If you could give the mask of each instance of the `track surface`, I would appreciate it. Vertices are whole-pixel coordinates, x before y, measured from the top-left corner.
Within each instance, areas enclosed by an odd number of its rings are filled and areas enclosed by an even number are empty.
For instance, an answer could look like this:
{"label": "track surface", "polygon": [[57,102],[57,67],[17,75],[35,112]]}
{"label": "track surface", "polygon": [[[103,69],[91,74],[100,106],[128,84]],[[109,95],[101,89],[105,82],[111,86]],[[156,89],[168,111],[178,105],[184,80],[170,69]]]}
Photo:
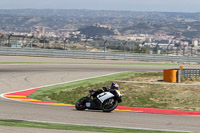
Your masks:
{"label": "track surface", "polygon": [[[104,113],[97,111],[75,111],[74,108],[69,107],[55,106],[46,106],[42,105],[19,102],[4,99],[0,98],[0,119],[13,119],[28,120],[43,121],[65,123],[75,124],[92,125],[104,126],[123,127],[128,128],[151,129],[172,130],[187,131],[200,132],[200,118],[198,117],[183,116],[169,115],[147,114],[143,113],[123,112],[115,111],[111,113]],[[103,75],[116,72],[129,71],[143,71],[162,70],[165,68],[176,68],[179,66],[128,66],[106,65],[0,65],[0,94],[13,91],[17,91],[30,88],[51,84],[70,81],[85,78]],[[185,68],[197,68],[200,66],[185,66]]]}

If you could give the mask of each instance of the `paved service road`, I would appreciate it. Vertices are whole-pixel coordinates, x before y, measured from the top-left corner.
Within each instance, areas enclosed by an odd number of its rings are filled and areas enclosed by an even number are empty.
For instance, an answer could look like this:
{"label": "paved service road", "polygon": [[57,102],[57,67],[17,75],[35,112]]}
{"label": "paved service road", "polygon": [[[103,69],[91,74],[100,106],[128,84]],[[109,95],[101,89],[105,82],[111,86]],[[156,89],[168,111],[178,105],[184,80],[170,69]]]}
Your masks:
{"label": "paved service road", "polygon": [[[169,115],[149,114],[141,113],[125,112],[115,111],[111,113],[105,113],[97,111],[77,111],[70,107],[56,106],[43,105],[20,102],[13,101],[0,98],[0,119],[13,119],[26,120],[43,121],[64,123],[75,124],[92,125],[103,126],[124,127],[128,128],[149,129],[174,130],[183,131],[187,131],[200,132],[200,117],[182,116]],[[0,65],[0,94],[3,93],[21,90],[45,85],[58,83],[70,81],[84,78],[98,76],[117,72],[128,71],[137,71],[162,70],[165,68],[178,68],[178,66],[140,66],[106,65],[74,65],[69,65]],[[197,68],[200,66],[183,66],[189,68]]]}

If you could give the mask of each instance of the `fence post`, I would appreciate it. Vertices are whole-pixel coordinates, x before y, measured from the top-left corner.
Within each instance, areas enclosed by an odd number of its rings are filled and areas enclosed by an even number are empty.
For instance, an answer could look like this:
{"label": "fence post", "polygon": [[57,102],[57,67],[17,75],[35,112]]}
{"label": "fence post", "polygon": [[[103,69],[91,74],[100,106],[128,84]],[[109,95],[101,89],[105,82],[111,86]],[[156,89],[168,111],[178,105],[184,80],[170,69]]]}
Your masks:
{"label": "fence post", "polygon": [[199,75],[198,75],[200,78],[200,68],[199,71]]}
{"label": "fence post", "polygon": [[180,66],[178,72],[178,83],[182,82],[181,81],[181,79],[183,72],[182,74],[183,70],[183,66]]}
{"label": "fence post", "polygon": [[178,83],[180,83],[181,82],[182,70],[178,70]]}

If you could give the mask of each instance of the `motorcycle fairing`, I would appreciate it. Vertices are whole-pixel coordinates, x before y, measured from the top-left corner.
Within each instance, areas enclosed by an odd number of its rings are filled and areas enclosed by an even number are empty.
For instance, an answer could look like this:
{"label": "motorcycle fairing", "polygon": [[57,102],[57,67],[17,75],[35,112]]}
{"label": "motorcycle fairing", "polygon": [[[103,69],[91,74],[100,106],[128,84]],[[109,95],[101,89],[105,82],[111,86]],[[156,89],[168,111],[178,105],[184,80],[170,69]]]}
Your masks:
{"label": "motorcycle fairing", "polygon": [[122,96],[120,90],[115,90],[119,96]]}
{"label": "motorcycle fairing", "polygon": [[109,92],[104,92],[98,95],[97,96],[97,97],[102,103],[106,100],[115,96],[111,93]]}

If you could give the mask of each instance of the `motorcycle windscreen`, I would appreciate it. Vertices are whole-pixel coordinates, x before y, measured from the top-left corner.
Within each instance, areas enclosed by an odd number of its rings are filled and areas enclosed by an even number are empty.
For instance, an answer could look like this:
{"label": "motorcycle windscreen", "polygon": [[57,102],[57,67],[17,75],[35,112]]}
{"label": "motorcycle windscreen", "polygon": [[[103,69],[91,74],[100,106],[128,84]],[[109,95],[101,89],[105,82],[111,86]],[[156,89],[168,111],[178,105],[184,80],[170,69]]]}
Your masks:
{"label": "motorcycle windscreen", "polygon": [[112,97],[113,97],[115,96],[111,93],[109,92],[104,92],[98,95],[97,96],[97,97],[102,103],[106,100]]}

